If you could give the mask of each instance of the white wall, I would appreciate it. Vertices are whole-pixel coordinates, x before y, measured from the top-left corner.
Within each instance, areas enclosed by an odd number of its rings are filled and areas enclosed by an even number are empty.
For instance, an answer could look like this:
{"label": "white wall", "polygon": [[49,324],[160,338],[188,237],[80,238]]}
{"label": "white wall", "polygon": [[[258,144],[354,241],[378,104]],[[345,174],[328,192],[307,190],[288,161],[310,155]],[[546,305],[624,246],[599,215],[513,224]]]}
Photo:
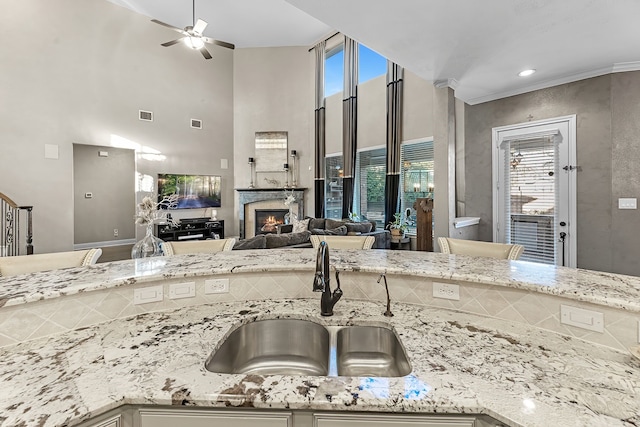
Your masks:
{"label": "white wall", "polygon": [[[181,45],[163,49],[159,43],[172,39],[176,33],[150,22],[148,18],[102,0],[24,0],[18,1],[0,0],[0,8],[6,12],[0,15],[0,132],[0,190],[19,204],[34,205],[34,246],[38,253],[73,249],[72,143],[139,148],[166,157],[164,161],[137,158],[137,171],[155,180],[157,172],[167,172],[222,175],[224,191],[220,218],[233,217],[233,161],[227,171],[220,168],[220,158],[232,159],[233,150],[233,53],[225,48],[212,47],[213,60],[205,61],[199,53],[187,50]],[[59,152],[59,159],[44,159],[44,144],[57,145]],[[154,123],[138,121],[138,109],[154,111]],[[192,117],[204,120],[204,130],[191,130],[188,119]],[[188,216],[200,216],[200,211],[183,213]]]}

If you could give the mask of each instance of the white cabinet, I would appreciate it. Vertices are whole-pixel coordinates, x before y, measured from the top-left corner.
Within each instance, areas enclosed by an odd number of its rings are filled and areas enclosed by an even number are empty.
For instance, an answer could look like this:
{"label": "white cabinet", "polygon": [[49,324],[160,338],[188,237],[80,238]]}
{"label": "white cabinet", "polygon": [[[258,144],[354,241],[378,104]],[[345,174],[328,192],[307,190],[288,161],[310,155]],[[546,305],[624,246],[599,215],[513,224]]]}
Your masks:
{"label": "white cabinet", "polygon": [[96,423],[90,424],[86,427],[122,427],[121,420],[121,415],[117,415]]}
{"label": "white cabinet", "polygon": [[288,412],[231,411],[217,410],[164,410],[142,409],[139,411],[140,427],[253,427],[292,427],[292,414]]}
{"label": "white cabinet", "polygon": [[455,416],[446,417],[442,416],[416,416],[397,414],[356,414],[328,413],[326,414],[314,414],[313,419],[313,427],[416,427],[474,427],[475,417]]}

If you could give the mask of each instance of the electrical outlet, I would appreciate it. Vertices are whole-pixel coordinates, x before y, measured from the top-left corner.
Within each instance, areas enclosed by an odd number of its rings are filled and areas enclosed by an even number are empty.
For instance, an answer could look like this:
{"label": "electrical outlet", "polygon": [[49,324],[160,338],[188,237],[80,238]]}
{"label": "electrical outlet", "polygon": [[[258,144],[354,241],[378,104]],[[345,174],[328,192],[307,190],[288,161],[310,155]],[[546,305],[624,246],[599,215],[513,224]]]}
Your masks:
{"label": "electrical outlet", "polygon": [[229,291],[229,281],[228,277],[223,279],[211,279],[205,280],[205,294],[228,293]]}
{"label": "electrical outlet", "polygon": [[436,298],[455,300],[457,301],[460,300],[459,289],[459,285],[445,283],[433,282],[433,297]]}
{"label": "electrical outlet", "polygon": [[114,228],[113,232],[113,236],[116,237],[118,237],[119,233],[119,230],[116,228]]}

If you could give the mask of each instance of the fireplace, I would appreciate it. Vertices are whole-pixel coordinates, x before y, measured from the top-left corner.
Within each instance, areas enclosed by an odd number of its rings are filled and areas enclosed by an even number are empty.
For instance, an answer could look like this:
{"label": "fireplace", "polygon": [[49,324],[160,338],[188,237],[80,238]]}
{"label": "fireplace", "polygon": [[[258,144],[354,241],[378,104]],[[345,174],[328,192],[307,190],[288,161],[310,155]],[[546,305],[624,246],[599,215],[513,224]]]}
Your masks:
{"label": "fireplace", "polygon": [[285,224],[285,215],[290,211],[287,209],[255,209],[255,235],[263,234],[276,233],[277,231],[276,225]]}
{"label": "fireplace", "polygon": [[[240,239],[253,237],[256,228],[255,223],[255,209],[283,209],[287,207],[284,205],[285,195],[285,189],[269,188],[253,188],[249,189],[235,189],[238,193],[239,211],[239,225]],[[291,207],[300,219],[304,217],[304,201],[306,188],[294,188],[292,189],[287,189],[287,194],[293,193],[296,201]]]}

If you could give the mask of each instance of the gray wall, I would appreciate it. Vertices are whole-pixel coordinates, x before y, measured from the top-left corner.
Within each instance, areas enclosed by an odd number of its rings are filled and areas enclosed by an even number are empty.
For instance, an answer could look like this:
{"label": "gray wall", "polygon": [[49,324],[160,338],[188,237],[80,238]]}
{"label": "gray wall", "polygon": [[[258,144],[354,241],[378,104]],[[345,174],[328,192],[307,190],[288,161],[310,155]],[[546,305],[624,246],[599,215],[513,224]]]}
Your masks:
{"label": "gray wall", "polygon": [[479,239],[490,241],[492,237],[491,142],[492,127],[573,114],[577,114],[577,161],[581,168],[577,176],[577,257],[578,267],[640,276],[640,264],[636,261],[640,248],[637,237],[640,226],[640,216],[637,210],[621,211],[617,209],[617,197],[638,197],[640,188],[640,170],[636,167],[640,154],[640,148],[637,143],[640,90],[640,72],[629,72],[602,76],[477,105],[465,107],[465,166],[466,188],[465,195],[466,215],[481,217]]}
{"label": "gray wall", "polygon": [[[135,213],[135,151],[128,149],[119,149],[110,147],[74,144],[73,149],[74,224],[74,243],[79,244],[97,242],[114,241],[135,238],[135,228],[133,220]],[[103,157],[98,155],[100,151],[108,153],[108,157]],[[84,197],[87,192],[93,193],[91,198]],[[118,229],[118,237],[114,236],[114,229]]]}
{"label": "gray wall", "polygon": [[[74,231],[72,173],[72,143],[137,149],[137,200],[147,193],[159,173],[222,174],[223,190],[223,207],[217,215],[222,219],[233,218],[233,161],[226,170],[221,168],[221,158],[233,159],[233,51],[212,46],[213,60],[205,61],[200,55],[179,45],[164,49],[159,44],[175,37],[174,32],[150,22],[149,18],[102,0],[0,0],[0,25],[3,41],[0,45],[0,153],[0,190],[21,205],[34,205],[34,244],[36,253],[69,250],[73,249]],[[58,159],[44,159],[44,144],[58,146]],[[154,111],[154,122],[143,122],[138,120],[139,109]],[[203,120],[203,130],[191,129],[188,122],[191,117]],[[205,212],[183,212],[187,216],[200,216]],[[137,230],[140,237],[145,230]]]}

